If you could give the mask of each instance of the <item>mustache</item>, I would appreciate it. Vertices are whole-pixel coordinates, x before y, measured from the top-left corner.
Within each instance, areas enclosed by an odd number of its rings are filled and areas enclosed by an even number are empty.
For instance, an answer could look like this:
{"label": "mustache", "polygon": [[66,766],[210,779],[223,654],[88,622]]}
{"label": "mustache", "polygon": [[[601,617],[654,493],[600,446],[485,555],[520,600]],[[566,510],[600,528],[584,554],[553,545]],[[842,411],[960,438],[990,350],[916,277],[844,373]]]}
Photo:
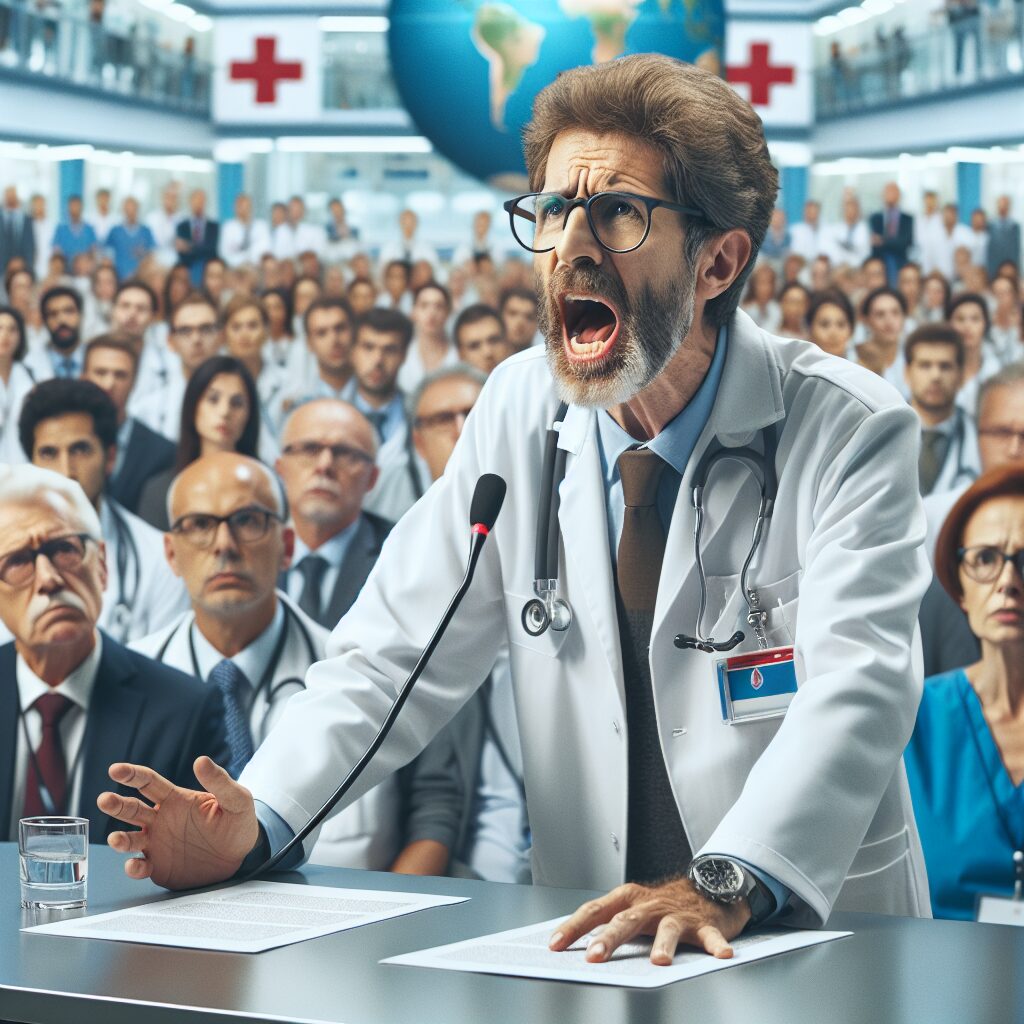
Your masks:
{"label": "mustache", "polygon": [[53,594],[44,595],[40,594],[35,595],[30,602],[28,611],[30,624],[34,625],[45,613],[56,608],[70,608],[79,612],[84,615],[88,614],[84,601],[74,592],[67,590],[63,590]]}
{"label": "mustache", "polygon": [[625,316],[630,306],[629,297],[622,282],[602,269],[599,265],[588,262],[581,264],[558,268],[552,273],[546,289],[540,287],[540,281],[535,281],[537,293],[545,296],[545,305],[550,305],[552,310],[558,310],[556,296],[566,293],[587,293],[605,297],[614,303],[620,314]]}
{"label": "mustache", "polygon": [[324,475],[316,475],[310,485],[310,487],[315,487],[319,490],[329,491],[334,497],[341,497],[343,494],[343,490],[340,484],[336,480]]}

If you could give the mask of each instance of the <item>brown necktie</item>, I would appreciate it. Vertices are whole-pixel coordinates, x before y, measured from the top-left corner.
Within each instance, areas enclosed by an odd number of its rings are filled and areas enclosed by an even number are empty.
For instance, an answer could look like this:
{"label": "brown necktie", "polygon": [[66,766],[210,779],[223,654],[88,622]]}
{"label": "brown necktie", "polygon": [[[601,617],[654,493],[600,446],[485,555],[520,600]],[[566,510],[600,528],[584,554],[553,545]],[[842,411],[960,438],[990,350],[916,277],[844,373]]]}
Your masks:
{"label": "brown necktie", "polygon": [[649,448],[625,451],[617,462],[622,483],[625,507],[616,568],[617,598],[628,732],[628,833],[626,875],[628,881],[651,882],[683,874],[692,859],[663,756],[657,721],[649,658],[651,630],[666,538],[657,506],[658,484],[667,464]]}
{"label": "brown necktie", "polygon": [[[73,705],[69,699],[60,694],[51,692],[39,697],[31,706],[38,711],[42,721],[42,730],[40,742],[34,754],[29,756],[26,780],[23,817],[66,814],[68,784],[66,763],[59,728],[60,721]],[[47,808],[41,794],[41,782],[53,800],[53,809]]]}
{"label": "brown necktie", "polygon": [[946,452],[946,437],[941,431],[932,429],[924,429],[922,432],[921,449],[919,461],[919,476],[920,494],[925,495],[931,494],[942,468]]}

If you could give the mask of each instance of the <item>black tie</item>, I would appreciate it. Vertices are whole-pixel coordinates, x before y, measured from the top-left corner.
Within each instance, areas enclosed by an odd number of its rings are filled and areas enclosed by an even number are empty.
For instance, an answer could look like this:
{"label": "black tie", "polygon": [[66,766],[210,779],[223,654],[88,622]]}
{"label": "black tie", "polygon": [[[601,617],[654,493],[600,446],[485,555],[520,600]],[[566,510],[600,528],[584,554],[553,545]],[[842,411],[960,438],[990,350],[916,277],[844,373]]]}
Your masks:
{"label": "black tie", "polygon": [[625,451],[618,460],[625,505],[616,571],[620,641],[622,653],[628,736],[628,835],[626,873],[627,881],[651,882],[684,874],[692,855],[676,803],[660,742],[649,659],[651,630],[665,545],[665,532],[657,507],[658,483],[667,464],[649,448]]}
{"label": "black tie", "polygon": [[320,621],[322,598],[322,587],[324,575],[328,566],[326,559],[319,555],[309,554],[298,564],[297,568],[303,578],[304,584],[298,601],[300,609],[316,622]]}
{"label": "black tie", "polygon": [[365,414],[367,418],[376,431],[381,442],[383,443],[385,439],[384,434],[384,426],[387,418],[385,411],[370,411]]}

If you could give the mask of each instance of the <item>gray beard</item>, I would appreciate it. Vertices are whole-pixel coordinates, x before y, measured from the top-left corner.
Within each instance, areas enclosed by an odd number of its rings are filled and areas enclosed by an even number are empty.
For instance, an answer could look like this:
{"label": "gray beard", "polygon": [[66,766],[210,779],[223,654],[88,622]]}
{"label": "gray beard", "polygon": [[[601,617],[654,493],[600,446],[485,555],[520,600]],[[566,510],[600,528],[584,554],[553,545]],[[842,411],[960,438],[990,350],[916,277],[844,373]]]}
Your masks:
{"label": "gray beard", "polygon": [[560,399],[568,404],[592,408],[608,408],[625,403],[645,389],[658,377],[680,348],[692,328],[695,308],[696,278],[690,267],[685,267],[683,275],[659,293],[646,285],[636,298],[628,298],[621,287],[612,287],[603,274],[595,273],[596,268],[580,267],[567,272],[568,282],[592,283],[579,290],[606,295],[615,302],[621,317],[618,336],[609,356],[598,365],[571,363],[565,353],[562,336],[562,322],[556,301],[537,279],[534,286],[540,298],[538,306],[538,325],[545,339],[547,359]]}

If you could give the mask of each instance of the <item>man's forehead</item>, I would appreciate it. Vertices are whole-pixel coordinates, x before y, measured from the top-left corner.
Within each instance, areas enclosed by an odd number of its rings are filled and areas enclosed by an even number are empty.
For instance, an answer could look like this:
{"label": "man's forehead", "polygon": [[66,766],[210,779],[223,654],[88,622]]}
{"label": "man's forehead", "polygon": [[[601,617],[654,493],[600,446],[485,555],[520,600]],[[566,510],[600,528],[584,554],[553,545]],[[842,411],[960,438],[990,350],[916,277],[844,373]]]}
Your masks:
{"label": "man's forehead", "polygon": [[372,427],[361,415],[349,412],[344,407],[334,408],[317,407],[311,402],[308,407],[303,406],[292,416],[287,425],[283,443],[292,444],[313,441],[323,443],[346,443],[365,444],[371,435]]}
{"label": "man's forehead", "polygon": [[421,397],[418,409],[419,415],[426,415],[451,408],[462,408],[467,402],[471,404],[476,401],[481,389],[477,383],[468,379],[455,378],[436,382],[426,388]]}
{"label": "man's forehead", "polygon": [[174,491],[174,506],[178,515],[199,511],[224,510],[229,511],[256,500],[261,503],[274,505],[275,491],[266,471],[241,463],[229,469],[219,466],[202,467],[194,464],[194,469],[180,480]]}
{"label": "man's forehead", "polygon": [[996,418],[1024,426],[1024,381],[1018,383],[1009,385],[997,385],[986,390],[983,401],[982,412],[986,421]]}
{"label": "man's forehead", "polygon": [[660,151],[638,138],[622,133],[597,133],[583,129],[566,129],[555,137],[547,158],[543,189],[552,191],[578,192],[582,183],[590,194],[607,188],[644,193],[658,192],[664,185],[663,157]]}
{"label": "man's forehead", "polygon": [[41,540],[51,536],[72,532],[86,532],[84,526],[72,505],[59,493],[43,490],[32,497],[10,501],[0,501],[0,552],[8,552],[24,546],[27,540]]}

